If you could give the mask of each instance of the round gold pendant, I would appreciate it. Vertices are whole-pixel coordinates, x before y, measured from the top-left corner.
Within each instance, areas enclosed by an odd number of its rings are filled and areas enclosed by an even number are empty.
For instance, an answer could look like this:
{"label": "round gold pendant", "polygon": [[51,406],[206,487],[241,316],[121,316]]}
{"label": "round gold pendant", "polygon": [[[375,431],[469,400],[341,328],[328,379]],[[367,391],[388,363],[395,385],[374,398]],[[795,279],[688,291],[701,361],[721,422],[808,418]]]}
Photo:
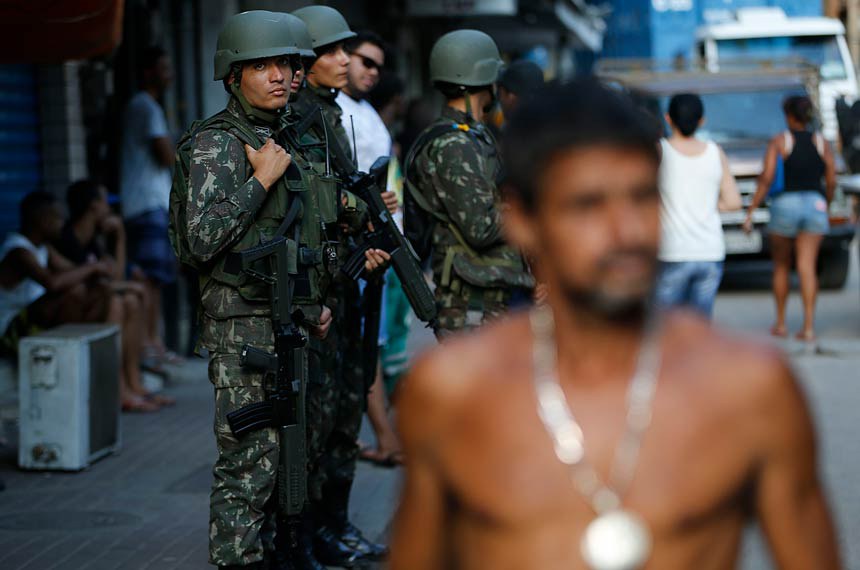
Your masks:
{"label": "round gold pendant", "polygon": [[628,511],[617,509],[605,512],[592,521],[587,527],[581,541],[581,553],[585,561],[592,570],[635,570],[642,567],[649,557],[651,549],[651,538],[647,526],[641,517]]}

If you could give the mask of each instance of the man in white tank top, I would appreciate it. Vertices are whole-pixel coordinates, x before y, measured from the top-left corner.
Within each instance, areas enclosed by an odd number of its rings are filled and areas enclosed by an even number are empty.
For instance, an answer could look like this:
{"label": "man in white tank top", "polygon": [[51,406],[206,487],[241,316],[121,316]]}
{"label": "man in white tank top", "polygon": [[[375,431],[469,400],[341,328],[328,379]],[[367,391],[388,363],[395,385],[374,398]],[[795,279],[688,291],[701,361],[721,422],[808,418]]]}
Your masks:
{"label": "man in white tank top", "polygon": [[689,306],[709,318],[722,276],[725,247],[720,215],[720,211],[741,209],[742,204],[740,194],[724,153],[716,144],[697,139],[694,134],[704,122],[704,110],[702,101],[697,95],[679,94],[672,97],[666,119],[671,128],[672,136],[661,140],[662,161],[659,176],[662,203],[661,210],[662,237],[660,252],[661,269],[656,290],[657,302],[663,306]]}

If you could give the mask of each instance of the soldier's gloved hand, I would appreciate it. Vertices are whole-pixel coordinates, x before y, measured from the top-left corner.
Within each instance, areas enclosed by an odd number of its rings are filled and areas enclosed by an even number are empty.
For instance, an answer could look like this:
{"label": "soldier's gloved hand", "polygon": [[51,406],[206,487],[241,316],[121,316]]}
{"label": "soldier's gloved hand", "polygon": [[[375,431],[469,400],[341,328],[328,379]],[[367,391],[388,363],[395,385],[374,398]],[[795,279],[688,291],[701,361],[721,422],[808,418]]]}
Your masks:
{"label": "soldier's gloved hand", "polygon": [[319,320],[319,325],[309,327],[308,330],[309,334],[315,338],[322,340],[326,338],[328,332],[332,322],[332,313],[329,307],[323,305],[322,308]]}
{"label": "soldier's gloved hand", "polygon": [[389,253],[380,249],[368,249],[365,253],[366,260],[365,263],[365,269],[368,273],[373,272],[382,267],[386,266],[391,257]]}
{"label": "soldier's gloved hand", "polygon": [[381,198],[387,209],[392,214],[396,213],[399,208],[397,196],[396,192],[390,191],[386,191],[381,193]]}
{"label": "soldier's gloved hand", "polygon": [[254,176],[267,191],[272,187],[275,183],[284,173],[291,163],[291,155],[285,151],[283,147],[275,143],[273,139],[268,138],[263,146],[258,151],[246,144],[245,148],[248,159],[252,166],[254,172]]}

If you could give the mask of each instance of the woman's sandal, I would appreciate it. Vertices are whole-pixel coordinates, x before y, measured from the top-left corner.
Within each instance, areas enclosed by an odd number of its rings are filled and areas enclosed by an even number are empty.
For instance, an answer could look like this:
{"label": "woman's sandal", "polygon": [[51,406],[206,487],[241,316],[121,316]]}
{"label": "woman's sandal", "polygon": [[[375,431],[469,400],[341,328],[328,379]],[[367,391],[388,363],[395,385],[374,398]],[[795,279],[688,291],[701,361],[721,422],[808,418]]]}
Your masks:
{"label": "woman's sandal", "polygon": [[122,400],[121,406],[122,412],[141,413],[146,413],[158,411],[161,407],[154,402],[148,400],[144,397],[138,396],[134,396],[134,397]]}

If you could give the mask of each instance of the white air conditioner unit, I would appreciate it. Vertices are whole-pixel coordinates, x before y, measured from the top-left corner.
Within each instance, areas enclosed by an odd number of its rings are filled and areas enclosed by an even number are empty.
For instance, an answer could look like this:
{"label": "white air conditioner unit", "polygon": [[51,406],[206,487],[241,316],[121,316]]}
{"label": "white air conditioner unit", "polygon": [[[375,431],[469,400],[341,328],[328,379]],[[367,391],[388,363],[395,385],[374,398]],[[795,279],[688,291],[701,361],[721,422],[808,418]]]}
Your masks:
{"label": "white air conditioner unit", "polygon": [[20,429],[18,462],[20,467],[30,469],[79,470],[86,468],[90,463],[120,449],[120,403],[119,399],[120,335],[117,325],[93,324],[68,324],[20,340],[19,347],[19,393]]}

